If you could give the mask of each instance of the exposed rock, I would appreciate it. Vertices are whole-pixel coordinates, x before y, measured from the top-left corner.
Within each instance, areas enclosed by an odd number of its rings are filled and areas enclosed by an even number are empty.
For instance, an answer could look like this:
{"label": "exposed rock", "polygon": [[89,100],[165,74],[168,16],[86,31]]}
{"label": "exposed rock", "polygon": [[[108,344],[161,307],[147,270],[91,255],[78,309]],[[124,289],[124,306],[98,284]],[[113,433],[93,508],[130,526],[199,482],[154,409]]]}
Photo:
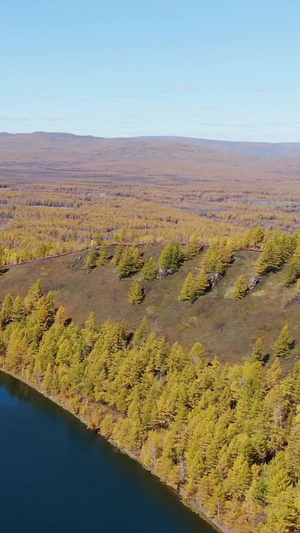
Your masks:
{"label": "exposed rock", "polygon": [[250,280],[249,283],[249,287],[248,285],[249,290],[250,290],[254,289],[257,284],[262,280],[260,279],[262,278],[258,277],[253,276]]}
{"label": "exposed rock", "polygon": [[174,271],[171,269],[164,268],[160,268],[157,275],[157,279],[162,279],[170,275],[174,274]]}
{"label": "exposed rock", "polygon": [[213,288],[220,283],[224,276],[219,273],[215,273],[210,273],[208,274],[208,278],[211,288]]}

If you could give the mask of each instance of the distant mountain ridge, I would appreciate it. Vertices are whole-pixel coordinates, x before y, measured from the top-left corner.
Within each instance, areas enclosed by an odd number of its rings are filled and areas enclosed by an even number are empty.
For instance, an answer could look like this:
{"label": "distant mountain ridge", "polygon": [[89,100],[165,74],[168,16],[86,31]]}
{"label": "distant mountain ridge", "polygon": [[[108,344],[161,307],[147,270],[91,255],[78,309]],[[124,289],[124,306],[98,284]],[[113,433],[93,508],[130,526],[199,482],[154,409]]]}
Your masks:
{"label": "distant mountain ridge", "polygon": [[300,142],[284,143],[259,142],[237,141],[226,141],[207,139],[184,137],[168,136],[154,137],[148,136],[150,137],[139,137],[148,141],[155,140],[170,141],[199,146],[206,147],[211,149],[228,153],[236,154],[254,158],[300,158]]}
{"label": "distant mountain ridge", "polygon": [[195,183],[201,181],[221,181],[229,179],[247,182],[255,177],[260,180],[271,180],[285,179],[289,176],[298,180],[300,176],[300,143],[249,143],[178,137],[151,137],[105,138],[54,132],[37,132],[29,134],[11,134],[3,132],[0,136],[0,179],[61,179],[63,175],[71,179],[81,177],[116,179],[127,179],[139,182],[149,181],[159,183],[164,179],[174,180],[178,183]]}
{"label": "distant mountain ridge", "polygon": [[78,135],[66,132],[51,132],[37,131],[37,132],[25,134],[13,134],[6,132],[0,132],[0,138],[29,139],[33,140],[38,138],[49,139],[57,139],[69,141],[83,140],[100,141],[104,142],[106,145],[110,143],[113,145],[124,142],[132,143],[134,141],[140,142],[141,141],[152,143],[161,141],[176,144],[207,148],[211,150],[254,158],[300,158],[300,142],[283,142],[279,143],[263,142],[233,141],[228,141],[188,137],[174,136],[157,136],[121,137],[112,138],[98,137],[90,135]]}

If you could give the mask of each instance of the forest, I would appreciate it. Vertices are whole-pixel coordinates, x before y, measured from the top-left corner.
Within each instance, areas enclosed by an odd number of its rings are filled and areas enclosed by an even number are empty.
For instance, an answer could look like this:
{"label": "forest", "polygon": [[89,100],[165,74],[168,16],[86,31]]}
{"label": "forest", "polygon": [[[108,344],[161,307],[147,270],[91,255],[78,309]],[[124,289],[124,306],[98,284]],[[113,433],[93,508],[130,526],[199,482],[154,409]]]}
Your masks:
{"label": "forest", "polygon": [[[294,324],[285,323],[268,349],[262,337],[257,337],[242,363],[225,362],[229,358],[207,357],[207,346],[199,342],[188,348],[155,333],[145,316],[133,330],[125,319],[118,322],[108,318],[100,323],[92,311],[81,327],[71,320],[63,306],[57,306],[52,292],[44,292],[38,279],[23,298],[9,294],[4,298],[0,315],[1,368],[25,381],[78,416],[92,429],[97,431],[136,459],[178,492],[181,498],[197,511],[235,532],[288,533],[300,530],[300,361],[292,355],[298,351]],[[195,305],[195,301],[216,290],[211,281],[216,274],[224,278],[238,255],[231,240],[213,244],[203,254],[200,238],[193,236],[185,248],[174,242],[163,246],[158,257],[143,255],[142,247],[127,244],[123,236],[117,247],[111,248],[102,240],[98,248],[92,247],[85,257],[83,269],[92,273],[96,270],[110,269],[114,277],[112,288],[128,279],[127,307],[139,308],[148,296],[144,291],[143,282],[160,284],[159,273],[163,272],[173,281],[185,264],[187,274],[179,292],[172,297],[180,305]],[[261,226],[244,233],[244,243],[262,247],[262,251],[252,263],[253,273],[266,278],[282,270],[282,292],[289,286],[294,294],[298,294],[300,234],[266,233]],[[237,305],[248,297],[249,287],[242,273],[231,288],[229,297]],[[188,271],[192,260],[199,263],[197,276]]]}
{"label": "forest", "polygon": [[[0,172],[2,177],[0,207],[1,251],[2,261],[6,263],[20,262],[57,253],[87,248],[99,234],[109,242],[118,240],[122,231],[126,231],[126,239],[131,242],[188,242],[191,235],[196,234],[204,241],[210,242],[214,239],[231,238],[241,241],[245,230],[261,225],[267,231],[281,230],[289,233],[300,229],[300,189],[296,173],[297,161],[288,161],[283,165],[282,160],[259,161],[249,158],[241,162],[241,156],[225,155],[219,152],[196,150],[181,144],[169,145],[154,149],[133,142],[132,147],[125,143],[125,154],[110,147],[106,149],[110,157],[101,149],[98,166],[93,165],[87,160],[87,152],[79,149],[80,161],[84,159],[84,166],[74,163],[70,170],[71,163],[61,163],[61,141],[46,146],[42,154],[37,150],[30,155],[30,164],[25,161],[24,146],[20,145],[21,163],[17,167],[12,163],[17,157],[16,147],[8,140],[2,149],[7,151],[0,152]],[[52,158],[57,159],[58,169],[54,168]],[[143,155],[134,151],[136,145],[139,150],[143,150]],[[66,156],[70,153],[70,146],[66,145]],[[172,157],[173,149],[177,154],[176,160]],[[50,166],[45,167],[48,157]]]}
{"label": "forest", "polygon": [[[0,369],[21,379],[80,418],[89,428],[100,433],[175,490],[181,499],[197,512],[211,519],[222,531],[238,533],[300,533],[300,341],[299,318],[300,284],[300,192],[297,160],[251,158],[170,141],[105,140],[38,134],[33,138],[4,136],[1,141],[0,250]],[[48,258],[71,252],[75,254]]]}
{"label": "forest", "polygon": [[1,368],[27,382],[83,419],[87,425],[139,460],[147,468],[176,490],[195,509],[204,512],[218,523],[236,532],[279,533],[300,531],[300,362],[296,363],[288,373],[282,371],[281,361],[291,353],[294,341],[287,323],[272,346],[273,362],[266,367],[263,343],[259,339],[243,364],[223,364],[216,358],[209,360],[202,344],[197,343],[188,351],[177,342],[172,345],[163,338],[151,333],[146,319],[132,332],[125,320],[117,323],[109,319],[99,324],[92,312],[82,328],[71,322],[62,306],[57,309],[51,292],[44,294],[39,280],[31,286],[26,298],[6,296],[1,309]]}

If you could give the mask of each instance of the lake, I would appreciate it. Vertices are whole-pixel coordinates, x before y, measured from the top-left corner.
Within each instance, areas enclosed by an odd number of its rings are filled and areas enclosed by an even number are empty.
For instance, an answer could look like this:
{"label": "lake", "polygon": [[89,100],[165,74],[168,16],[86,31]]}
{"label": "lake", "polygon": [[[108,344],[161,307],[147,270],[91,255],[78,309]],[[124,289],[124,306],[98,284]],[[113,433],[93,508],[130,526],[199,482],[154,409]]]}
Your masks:
{"label": "lake", "polygon": [[181,504],[175,494],[136,462],[118,451],[104,439],[86,428],[79,420],[24,384],[0,372],[0,514],[0,529],[5,533],[97,533],[214,533],[213,528]]}

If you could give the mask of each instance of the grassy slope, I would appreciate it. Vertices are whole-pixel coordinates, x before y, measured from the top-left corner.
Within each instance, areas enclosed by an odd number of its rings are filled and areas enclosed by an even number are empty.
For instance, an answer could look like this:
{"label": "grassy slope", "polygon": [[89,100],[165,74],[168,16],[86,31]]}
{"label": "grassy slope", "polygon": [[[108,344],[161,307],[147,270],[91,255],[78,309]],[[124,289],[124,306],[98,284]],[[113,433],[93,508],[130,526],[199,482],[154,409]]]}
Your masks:
{"label": "grassy slope", "polygon": [[[240,361],[249,353],[256,338],[261,335],[269,351],[284,324],[288,322],[296,342],[292,355],[285,361],[285,366],[291,366],[296,359],[300,359],[299,301],[284,310],[284,305],[294,293],[295,289],[283,289],[282,284],[284,272],[269,275],[249,294],[242,301],[234,301],[225,297],[239,275],[243,273],[248,281],[254,272],[252,263],[258,258],[254,252],[240,252],[227,272],[225,279],[211,292],[201,297],[193,304],[186,302],[178,302],[177,297],[188,271],[196,271],[201,262],[201,255],[191,261],[185,263],[179,272],[165,279],[143,284],[147,292],[145,300],[140,306],[132,307],[128,304],[127,295],[132,279],[118,281],[116,268],[110,265],[95,269],[90,274],[82,269],[86,255],[60,258],[13,268],[0,278],[0,301],[9,292],[23,296],[36,279],[40,277],[44,291],[53,290],[57,305],[64,305],[69,316],[78,324],[83,324],[90,311],[94,311],[101,322],[109,317],[118,321],[126,318],[131,326],[136,326],[143,316],[147,317],[151,325],[151,329],[160,335],[164,335],[172,342],[177,340],[188,348],[198,341],[204,344],[209,356],[217,355],[224,361]],[[145,248],[145,256],[150,253],[157,256],[161,253],[161,247]]]}

